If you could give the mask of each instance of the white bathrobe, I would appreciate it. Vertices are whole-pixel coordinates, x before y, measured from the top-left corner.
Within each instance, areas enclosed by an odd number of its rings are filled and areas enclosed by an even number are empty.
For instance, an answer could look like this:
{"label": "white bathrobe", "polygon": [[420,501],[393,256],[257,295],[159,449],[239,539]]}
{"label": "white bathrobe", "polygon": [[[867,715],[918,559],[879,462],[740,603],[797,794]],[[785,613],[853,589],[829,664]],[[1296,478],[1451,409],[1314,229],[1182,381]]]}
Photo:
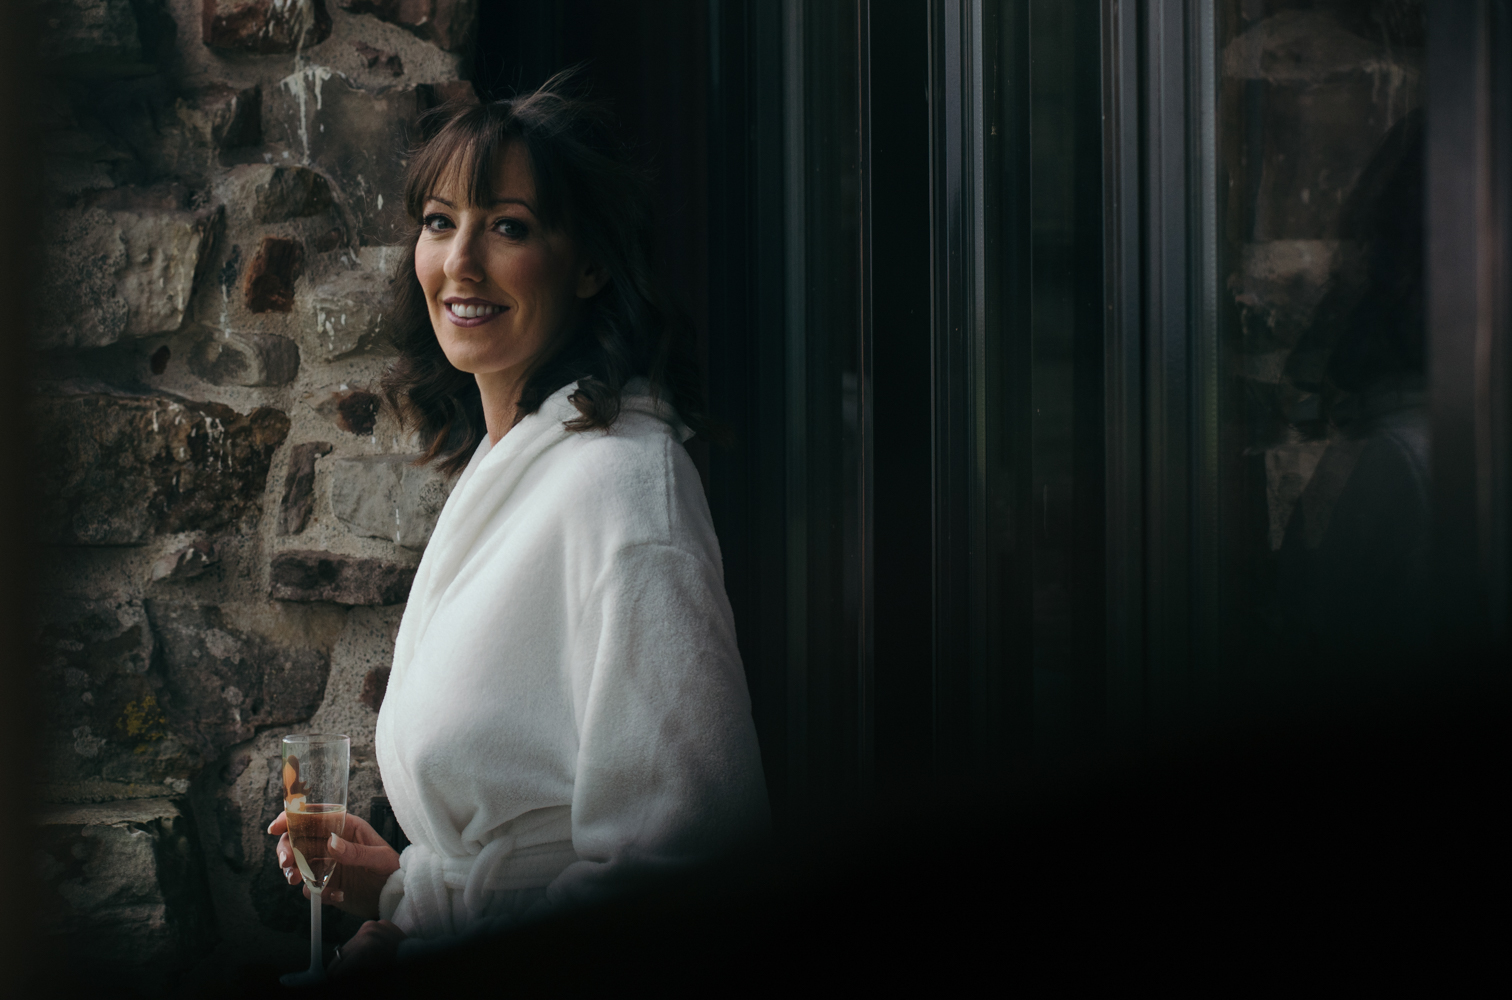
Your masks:
{"label": "white bathrobe", "polygon": [[522,912],[604,897],[631,877],[711,858],[766,830],[768,816],[764,781],[717,543],[699,477],[681,443],[687,432],[665,407],[627,391],[619,418],[608,431],[568,432],[562,422],[577,416],[568,386],[490,447],[485,439],[451,493],[418,569],[396,643],[393,667],[376,730],[377,756],[386,793],[411,844],[383,892],[380,912],[411,936],[433,939],[507,921]]}

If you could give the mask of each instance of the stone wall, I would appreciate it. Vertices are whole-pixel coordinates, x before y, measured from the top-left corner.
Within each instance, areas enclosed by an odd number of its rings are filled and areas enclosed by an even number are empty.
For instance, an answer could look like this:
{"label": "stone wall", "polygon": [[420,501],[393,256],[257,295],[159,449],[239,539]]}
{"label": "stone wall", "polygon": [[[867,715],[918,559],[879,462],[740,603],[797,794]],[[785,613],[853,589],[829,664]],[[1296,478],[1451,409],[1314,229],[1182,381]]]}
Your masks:
{"label": "stone wall", "polygon": [[47,927],[75,973],[155,994],[214,969],[300,964],[306,954],[307,906],[276,872],[265,828],[281,807],[275,767],[279,738],[288,731],[346,731],[354,740],[350,809],[367,817],[380,790],[371,740],[396,628],[415,567],[449,485],[411,462],[415,446],[378,407],[372,389],[389,356],[383,303],[406,223],[401,188],[405,150],[417,113],[445,99],[472,99],[468,73],[476,0],[29,0],[45,74],[37,86],[45,211],[35,282],[37,530],[40,544],[39,688],[45,700],[37,780],[45,803],[36,864],[46,883]]}

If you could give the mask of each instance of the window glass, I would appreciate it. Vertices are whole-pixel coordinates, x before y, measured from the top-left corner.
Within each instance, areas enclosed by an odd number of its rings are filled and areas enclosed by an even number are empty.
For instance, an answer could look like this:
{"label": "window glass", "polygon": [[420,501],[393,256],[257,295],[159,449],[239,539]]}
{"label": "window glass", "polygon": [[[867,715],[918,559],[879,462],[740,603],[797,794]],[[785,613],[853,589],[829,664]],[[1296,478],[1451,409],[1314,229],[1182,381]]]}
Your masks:
{"label": "window glass", "polygon": [[1429,429],[1425,390],[1424,183],[1425,12],[1420,0],[1233,0],[1220,8],[1218,49],[1219,239],[1224,289],[1221,296],[1222,468],[1227,655],[1249,665],[1243,673],[1255,681],[1331,680],[1356,682],[1424,643],[1428,635]]}

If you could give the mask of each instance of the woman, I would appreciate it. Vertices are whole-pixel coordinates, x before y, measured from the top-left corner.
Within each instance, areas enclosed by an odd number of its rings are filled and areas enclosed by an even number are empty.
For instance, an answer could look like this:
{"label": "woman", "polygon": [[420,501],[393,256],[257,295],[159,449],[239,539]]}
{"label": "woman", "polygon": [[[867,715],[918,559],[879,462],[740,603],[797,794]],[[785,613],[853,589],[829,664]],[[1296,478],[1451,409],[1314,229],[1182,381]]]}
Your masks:
{"label": "woman", "polygon": [[[690,333],[654,287],[647,260],[649,187],[612,138],[602,108],[561,93],[561,77],[514,101],[442,110],[410,163],[405,202],[418,229],[398,279],[399,359],[384,377],[388,399],[419,432],[427,459],[460,474],[419,567],[396,643],[394,664],[375,735],[385,789],[412,844],[401,858],[360,819],[349,816],[330,897],[347,911],[374,918],[345,948],[337,969],[371,961],[407,938],[442,940],[607,895],[643,875],[715,856],[766,830],[768,805],[715,537],[700,481],[682,443],[702,419]],[[270,827],[292,884],[285,819]]]}

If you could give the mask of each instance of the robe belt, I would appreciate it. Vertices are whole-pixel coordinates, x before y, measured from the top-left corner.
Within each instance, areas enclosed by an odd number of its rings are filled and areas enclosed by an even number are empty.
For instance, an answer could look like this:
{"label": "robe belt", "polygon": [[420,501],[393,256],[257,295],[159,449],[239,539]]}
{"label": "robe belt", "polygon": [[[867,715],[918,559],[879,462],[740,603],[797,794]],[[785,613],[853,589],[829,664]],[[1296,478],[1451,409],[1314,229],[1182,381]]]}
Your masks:
{"label": "robe belt", "polygon": [[408,935],[426,938],[465,933],[473,922],[485,917],[496,893],[545,887],[579,858],[570,839],[527,843],[538,830],[499,835],[487,843],[477,855],[446,856],[418,843],[408,846],[401,855],[400,868],[391,875],[380,895],[380,916],[396,923]]}

